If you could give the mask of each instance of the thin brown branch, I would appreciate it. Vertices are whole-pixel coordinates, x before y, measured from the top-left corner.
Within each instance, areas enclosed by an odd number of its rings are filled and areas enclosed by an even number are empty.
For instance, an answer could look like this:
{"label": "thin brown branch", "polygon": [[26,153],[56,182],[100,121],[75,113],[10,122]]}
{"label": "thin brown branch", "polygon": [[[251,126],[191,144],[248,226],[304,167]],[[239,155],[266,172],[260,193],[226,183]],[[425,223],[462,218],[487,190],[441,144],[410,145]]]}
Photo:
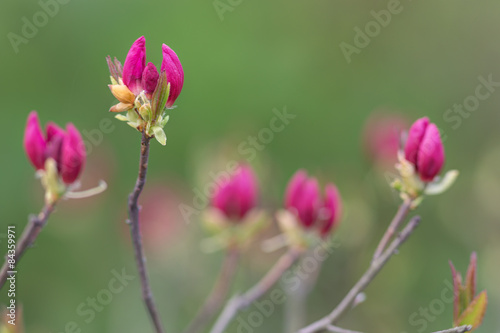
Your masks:
{"label": "thin brown branch", "polygon": [[397,231],[399,227],[406,217],[409,212],[411,208],[412,201],[409,199],[405,199],[401,204],[396,214],[390,224],[388,228],[382,238],[377,247],[373,257],[373,260],[377,259],[383,252],[394,235]]}
{"label": "thin brown branch", "polygon": [[30,216],[28,223],[23,231],[19,240],[16,244],[13,268],[8,262],[7,257],[0,271],[0,290],[5,283],[7,278],[15,274],[17,265],[19,261],[27,249],[32,246],[41,231],[46,224],[49,217],[55,208],[56,202],[51,204],[46,204],[37,216],[33,215]]}
{"label": "thin brown branch", "polygon": [[150,139],[143,130],[142,136],[139,171],[136,183],[133,192],[129,195],[128,202],[128,210],[129,218],[127,222],[130,226],[130,230],[134,251],[142,288],[142,296],[157,333],[162,333],[164,332],[153,297],[147,272],[145,255],[142,244],[142,240],[139,223],[139,212],[138,199],[145,185],[148,165],[149,151],[151,137]]}
{"label": "thin brown branch", "polygon": [[472,326],[470,325],[466,325],[458,327],[457,327],[445,330],[434,332],[432,333],[463,333],[468,332],[472,330]]}
{"label": "thin brown branch", "polygon": [[233,281],[238,266],[239,252],[236,248],[229,248],[223,263],[220,274],[210,294],[184,333],[196,333],[203,329],[213,317],[218,312],[226,298]]}
{"label": "thin brown branch", "polygon": [[327,329],[329,332],[340,333],[360,333],[362,332],[350,330],[342,328],[333,325],[329,325],[328,324]]}
{"label": "thin brown branch", "polygon": [[237,295],[228,301],[226,305],[211,331],[211,333],[223,333],[232,320],[238,313],[240,311],[246,308],[269,291],[289,268],[298,260],[302,251],[295,249],[291,249],[286,252],[257,284],[245,293],[241,295]]}
{"label": "thin brown branch", "polygon": [[331,325],[335,324],[340,318],[342,316],[349,311],[357,295],[363,291],[371,282],[389,260],[397,251],[400,246],[404,243],[413,232],[420,222],[420,216],[414,216],[402,231],[392,242],[388,247],[377,259],[373,260],[370,266],[366,272],[348,293],[335,309],[328,315],[300,330],[299,333],[309,333],[325,331]]}

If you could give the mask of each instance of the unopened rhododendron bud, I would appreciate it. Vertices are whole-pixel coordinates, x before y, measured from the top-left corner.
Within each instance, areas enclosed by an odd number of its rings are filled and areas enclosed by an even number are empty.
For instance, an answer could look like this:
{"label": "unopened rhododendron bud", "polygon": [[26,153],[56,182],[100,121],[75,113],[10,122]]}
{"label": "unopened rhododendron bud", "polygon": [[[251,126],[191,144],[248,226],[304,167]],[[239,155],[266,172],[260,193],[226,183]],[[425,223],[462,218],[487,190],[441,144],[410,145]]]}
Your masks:
{"label": "unopened rhododendron bud", "polygon": [[163,44],[162,47],[163,58],[161,66],[161,72],[166,72],[167,80],[170,85],[170,91],[166,105],[168,109],[172,106],[179,95],[182,89],[184,80],[184,74],[183,69],[178,57],[174,51],[169,47],[165,44]]}
{"label": "unopened rhododendron bud", "polygon": [[338,224],[341,214],[341,200],[340,195],[337,188],[334,184],[330,183],[325,186],[325,193],[323,213],[324,215],[322,220],[320,220],[320,232],[322,235],[326,235],[334,230]]}
{"label": "unopened rhododendron bud", "polygon": [[24,139],[24,147],[27,155],[30,161],[37,170],[46,170],[48,159],[54,160],[57,168],[57,173],[65,184],[71,184],[75,182],[81,173],[85,164],[86,156],[83,141],[78,130],[71,123],[67,124],[65,131],[53,123],[47,125],[45,135],[42,131],[36,111],[32,111],[28,117]]}
{"label": "unopened rhododendron bud", "polygon": [[136,95],[138,95],[142,89],[141,81],[144,70],[146,66],[146,56],[145,37],[141,35],[132,45],[128,53],[125,61],[123,67],[123,83]]}
{"label": "unopened rhododendron bud", "polygon": [[328,184],[325,188],[325,197],[321,196],[317,180],[312,177],[310,179],[305,171],[299,170],[291,179],[287,188],[285,198],[285,208],[294,214],[297,218],[300,224],[306,229],[315,228],[323,237],[331,232],[337,224],[339,220],[341,209],[341,203],[340,196],[336,187],[332,184]]}
{"label": "unopened rhododendron bud", "polygon": [[175,52],[165,44],[162,45],[162,60],[160,73],[152,62],[146,64],[146,49],[144,35],[133,43],[126,57],[123,67],[116,57],[113,62],[108,55],[107,59],[112,83],[109,87],[112,93],[120,102],[110,108],[110,112],[119,112],[128,111],[126,116],[117,114],[116,119],[124,121],[141,132],[145,131],[149,137],[155,137],[161,144],[166,145],[166,136],[163,129],[169,119],[165,112],[165,108],[172,108],[183,87],[184,77],[183,69],[179,59]]}
{"label": "unopened rhododendron bud", "polygon": [[240,165],[230,177],[230,178],[221,182],[218,186],[212,199],[212,205],[224,214],[228,218],[235,221],[240,221],[244,219],[247,213],[255,207],[257,200],[258,190],[256,178],[253,171],[249,165]]}
{"label": "unopened rhododendron bud", "polygon": [[416,171],[424,182],[430,182],[438,175],[444,163],[445,158],[443,145],[440,136],[439,131],[436,125],[430,122],[428,118],[424,117],[425,118],[418,119],[410,128],[404,151],[405,155],[405,159],[414,165]]}

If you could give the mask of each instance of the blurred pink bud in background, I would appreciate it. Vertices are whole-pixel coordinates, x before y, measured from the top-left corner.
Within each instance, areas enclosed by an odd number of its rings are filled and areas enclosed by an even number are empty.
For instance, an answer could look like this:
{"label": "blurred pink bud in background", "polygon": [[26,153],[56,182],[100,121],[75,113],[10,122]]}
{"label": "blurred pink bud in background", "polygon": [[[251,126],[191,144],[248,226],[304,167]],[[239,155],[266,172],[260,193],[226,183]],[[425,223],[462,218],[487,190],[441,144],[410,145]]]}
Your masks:
{"label": "blurred pink bud in background", "polygon": [[257,181],[254,173],[250,166],[244,164],[240,164],[233,174],[227,179],[220,182],[212,199],[212,205],[226,215],[226,217],[235,221],[241,221],[249,211],[255,207],[257,201],[258,191]]}
{"label": "blurred pink bud in background", "polygon": [[408,129],[409,122],[403,115],[395,113],[389,113],[377,112],[370,116],[365,125],[363,132],[363,147],[369,159],[375,164],[385,169],[393,168],[393,167],[397,160],[397,153],[400,146],[400,140],[401,134],[407,127]]}
{"label": "blurred pink bud in background", "polygon": [[325,197],[321,198],[318,182],[314,177],[308,177],[307,173],[303,170],[298,170],[290,181],[286,190],[285,199],[285,208],[296,215],[299,221],[304,228],[308,229],[312,227],[317,227],[321,235],[325,236],[331,232],[338,223],[341,212],[341,202],[339,193],[335,185],[329,183],[325,188]]}

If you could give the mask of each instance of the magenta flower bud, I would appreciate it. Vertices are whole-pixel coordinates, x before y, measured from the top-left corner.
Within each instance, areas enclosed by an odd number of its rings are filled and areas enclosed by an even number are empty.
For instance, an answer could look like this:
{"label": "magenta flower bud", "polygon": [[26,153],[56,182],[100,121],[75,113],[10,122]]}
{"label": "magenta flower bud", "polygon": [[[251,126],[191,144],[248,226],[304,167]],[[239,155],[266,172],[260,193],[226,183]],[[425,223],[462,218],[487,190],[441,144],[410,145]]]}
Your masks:
{"label": "magenta flower bud", "polygon": [[307,228],[312,227],[315,223],[318,217],[320,206],[319,188],[317,180],[314,178],[309,178],[305,183],[303,187],[300,199],[295,204],[298,214],[299,218],[303,224]]}
{"label": "magenta flower bud", "polygon": [[331,232],[334,231],[338,224],[341,214],[342,208],[340,195],[337,188],[334,184],[327,184],[325,190],[325,194],[324,205],[323,210],[325,215],[322,221],[321,220],[322,225],[321,226],[320,233],[323,237],[327,235]]}
{"label": "magenta flower bud", "polygon": [[428,182],[432,181],[440,171],[444,163],[445,157],[443,145],[440,136],[439,131],[436,125],[430,122],[428,118],[424,116],[424,118],[419,119],[411,126],[405,148],[405,159],[412,163],[423,181]]}
{"label": "magenta flower bud", "polygon": [[291,212],[296,216],[299,223],[306,229],[315,228],[323,238],[333,231],[337,225],[341,214],[341,201],[339,193],[334,184],[328,184],[325,189],[325,199],[321,198],[317,180],[312,177],[310,179],[305,171],[299,169],[295,174],[290,181],[286,190],[285,201],[285,208]]}
{"label": "magenta flower bud", "polygon": [[46,134],[47,140],[48,142],[52,140],[55,136],[59,136],[64,137],[66,134],[64,130],[54,123],[52,122],[48,122],[46,128]]}
{"label": "magenta flower bud", "polygon": [[63,141],[61,150],[60,174],[62,179],[66,184],[70,184],[76,181],[84,167],[86,159],[86,154],[84,144],[80,134],[74,125],[70,123],[67,125],[66,130],[67,134]]}
{"label": "magenta flower bud", "polygon": [[182,66],[178,57],[174,51],[169,47],[165,43],[162,46],[163,59],[161,67],[160,72],[166,72],[167,82],[170,83],[170,91],[168,99],[166,104],[167,108],[172,107],[175,101],[179,95],[182,89],[184,80],[184,74]]}
{"label": "magenta flower bud", "polygon": [[65,135],[62,136],[57,134],[57,135],[52,136],[51,141],[47,140],[46,150],[45,151],[45,159],[50,158],[54,159],[56,162],[57,167],[59,172],[61,171],[61,154],[63,142],[65,138]]}
{"label": "magenta flower bud", "polygon": [[125,61],[123,67],[123,83],[136,95],[138,95],[142,89],[141,83],[142,79],[142,75],[146,66],[146,56],[145,37],[141,35],[132,45],[128,53]]}
{"label": "magenta flower bud", "polygon": [[212,205],[223,213],[229,218],[236,221],[241,221],[250,210],[254,208],[256,204],[258,191],[256,178],[251,168],[245,165],[240,165],[230,178],[219,185],[212,199]]}
{"label": "magenta flower bud", "polygon": [[416,166],[418,157],[419,148],[425,133],[426,129],[430,122],[428,118],[424,117],[416,120],[410,128],[405,146],[405,159],[412,163],[412,164]]}
{"label": "magenta flower bud", "polygon": [[144,70],[144,71],[142,75],[142,82],[141,84],[147,95],[152,95],[157,86],[159,75],[158,71],[156,67],[153,63],[149,62]]}
{"label": "magenta flower bud", "polygon": [[307,228],[311,227],[317,220],[320,207],[320,202],[318,184],[316,179],[312,178],[307,178],[306,172],[300,169],[292,178],[286,190],[285,207],[296,215],[303,226]]}
{"label": "magenta flower bud", "polygon": [[294,208],[300,197],[304,185],[307,181],[307,173],[303,170],[298,170],[295,174],[290,181],[288,186],[286,190],[285,199],[285,206],[288,210],[288,208]]}
{"label": "magenta flower bud", "polygon": [[24,136],[24,148],[27,155],[30,161],[34,167],[38,170],[44,169],[45,155],[46,143],[40,125],[38,116],[36,111],[32,111],[29,115],[28,118]]}
{"label": "magenta flower bud", "polygon": [[65,131],[58,126],[54,122],[49,122],[46,127],[46,145],[45,158],[53,158],[56,162],[59,172],[60,170],[61,158],[61,149],[63,141],[66,135]]}

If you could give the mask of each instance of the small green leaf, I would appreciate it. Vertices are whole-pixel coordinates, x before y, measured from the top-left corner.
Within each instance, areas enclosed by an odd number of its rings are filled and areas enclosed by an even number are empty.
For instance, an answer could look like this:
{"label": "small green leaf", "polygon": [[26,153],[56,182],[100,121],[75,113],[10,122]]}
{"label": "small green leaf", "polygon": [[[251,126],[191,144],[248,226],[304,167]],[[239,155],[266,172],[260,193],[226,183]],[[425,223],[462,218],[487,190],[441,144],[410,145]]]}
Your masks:
{"label": "small green leaf", "polygon": [[139,120],[139,117],[136,111],[132,109],[128,111],[127,112],[127,116],[128,120],[132,122],[137,122],[135,121]]}
{"label": "small green leaf", "polygon": [[461,315],[458,321],[458,326],[467,325],[473,325],[473,330],[477,328],[481,325],[487,306],[487,296],[486,291],[482,291],[469,305]]}
{"label": "small green leaf", "polygon": [[163,117],[162,118],[160,122],[160,127],[162,127],[162,128],[166,125],[169,120],[169,116],[167,115]]}
{"label": "small green leaf", "polygon": [[476,280],[477,260],[477,256],[475,252],[474,251],[471,255],[469,266],[466,274],[465,289],[469,299],[470,300],[474,299],[475,294],[476,290]]}
{"label": "small green leaf", "polygon": [[129,121],[129,119],[125,116],[121,114],[117,114],[116,116],[115,114],[115,118],[121,121]]}
{"label": "small green leaf", "polygon": [[161,127],[157,126],[153,126],[152,129],[154,133],[156,139],[160,144],[165,145],[166,145],[166,141],[167,139],[165,133]]}

